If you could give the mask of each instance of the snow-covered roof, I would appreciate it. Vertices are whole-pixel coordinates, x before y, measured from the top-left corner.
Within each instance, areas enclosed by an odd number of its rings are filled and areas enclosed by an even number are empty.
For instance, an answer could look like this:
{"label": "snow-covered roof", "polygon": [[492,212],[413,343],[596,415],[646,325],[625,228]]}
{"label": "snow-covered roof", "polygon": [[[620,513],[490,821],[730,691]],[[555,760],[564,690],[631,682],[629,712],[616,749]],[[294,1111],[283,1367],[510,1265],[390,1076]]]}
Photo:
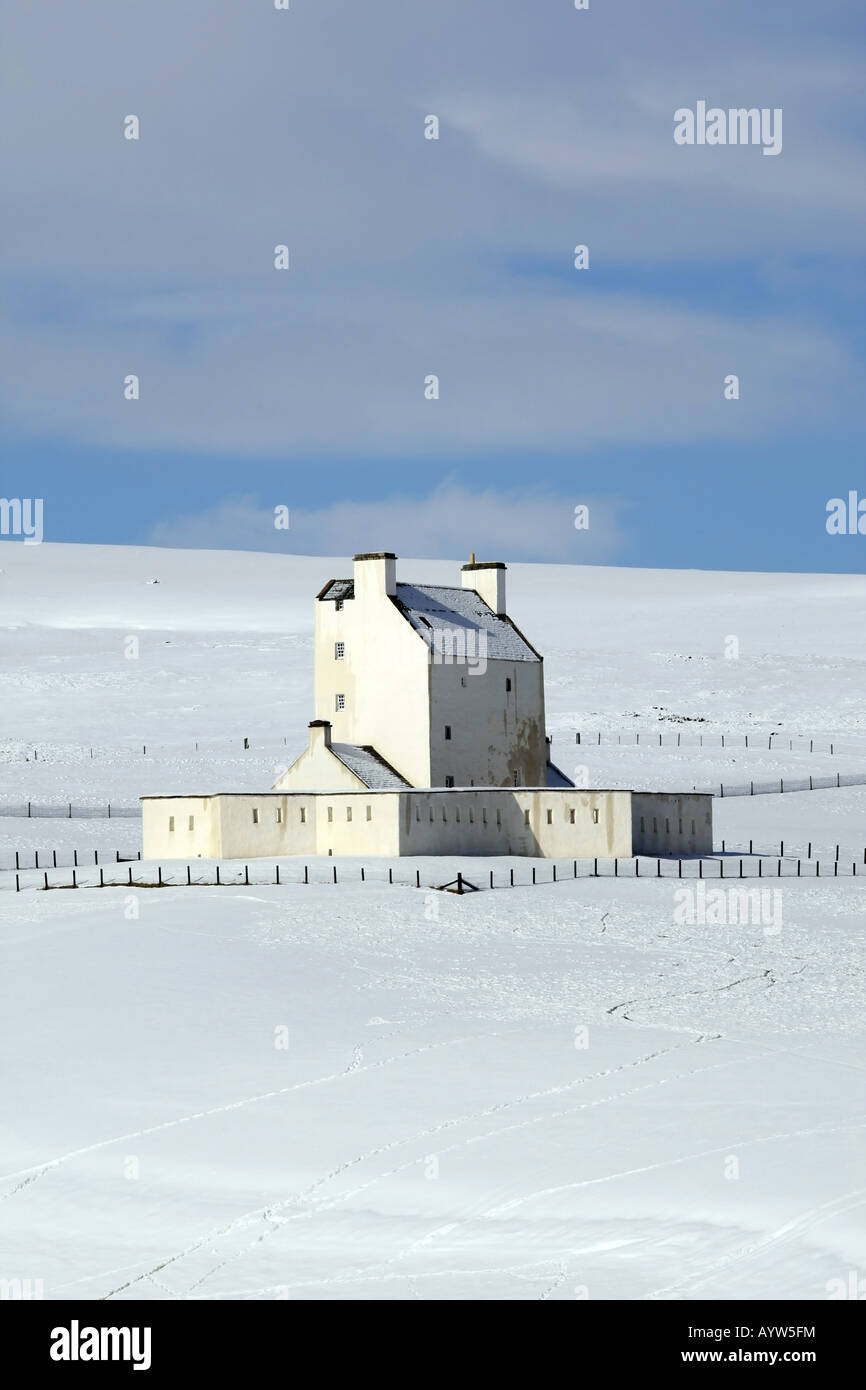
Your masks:
{"label": "snow-covered roof", "polygon": [[393,790],[404,789],[410,786],[376,751],[372,746],[359,746],[342,743],[333,743],[329,746],[331,752],[370,789],[383,790]]}
{"label": "snow-covered roof", "polygon": [[[486,633],[486,658],[538,662],[540,658],[507,617],[498,617],[474,590],[458,587],[397,583],[397,601],[408,621],[432,648],[435,632],[454,633],[455,629],[482,631]],[[477,636],[467,640],[466,649],[470,656],[485,655],[477,646]]]}
{"label": "snow-covered roof", "polygon": [[354,599],[354,579],[336,579],[330,581],[318,595],[319,600]]}

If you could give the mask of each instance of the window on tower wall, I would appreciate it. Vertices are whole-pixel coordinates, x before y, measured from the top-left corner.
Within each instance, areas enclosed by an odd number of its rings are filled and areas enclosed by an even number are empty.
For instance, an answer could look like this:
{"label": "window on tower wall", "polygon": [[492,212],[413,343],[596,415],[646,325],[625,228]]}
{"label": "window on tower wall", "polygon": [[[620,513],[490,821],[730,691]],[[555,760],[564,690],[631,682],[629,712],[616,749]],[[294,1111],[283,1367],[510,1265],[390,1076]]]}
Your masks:
{"label": "window on tower wall", "polygon": [[511,678],[506,678],[505,685],[506,692],[510,692],[512,688],[512,683]]}
{"label": "window on tower wall", "polygon": [[335,611],[342,611],[344,604],[344,600],[338,598],[335,602]]}
{"label": "window on tower wall", "polygon": [[513,784],[515,787],[520,785],[520,777],[519,770],[514,770],[513,775]]}
{"label": "window on tower wall", "polygon": [[335,709],[338,711],[344,710],[345,706],[345,694],[336,694],[335,699]]}
{"label": "window on tower wall", "polygon": [[452,730],[451,726],[447,725],[444,728],[444,734],[445,740],[451,740],[452,734]]}
{"label": "window on tower wall", "polygon": [[452,776],[446,775],[445,780],[445,788],[454,788],[454,777]]}
{"label": "window on tower wall", "polygon": [[345,652],[345,642],[335,642],[335,659],[340,660],[344,658]]}

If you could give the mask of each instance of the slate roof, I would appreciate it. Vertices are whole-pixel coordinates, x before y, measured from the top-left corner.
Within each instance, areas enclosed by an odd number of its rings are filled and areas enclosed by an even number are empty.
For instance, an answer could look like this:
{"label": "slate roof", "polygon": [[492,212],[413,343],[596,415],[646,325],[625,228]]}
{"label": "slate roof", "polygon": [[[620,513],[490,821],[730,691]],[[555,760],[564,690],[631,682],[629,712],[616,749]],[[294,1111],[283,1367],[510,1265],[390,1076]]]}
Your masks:
{"label": "slate roof", "polygon": [[557,766],[548,761],[546,769],[546,786],[549,788],[571,788],[575,785]]}
{"label": "slate roof", "polygon": [[359,746],[341,743],[333,743],[329,746],[331,752],[370,789],[383,790],[405,789],[411,785],[370,746]]}
{"label": "slate roof", "polygon": [[412,626],[432,649],[437,631],[453,633],[465,629],[467,634],[466,651],[471,656],[484,654],[479,650],[477,636],[469,637],[469,631],[483,630],[486,634],[486,658],[536,662],[541,659],[509,619],[497,616],[474,590],[458,587],[397,583],[397,603]]}
{"label": "slate roof", "polygon": [[354,599],[354,579],[336,579],[328,582],[317,597],[321,600]]}

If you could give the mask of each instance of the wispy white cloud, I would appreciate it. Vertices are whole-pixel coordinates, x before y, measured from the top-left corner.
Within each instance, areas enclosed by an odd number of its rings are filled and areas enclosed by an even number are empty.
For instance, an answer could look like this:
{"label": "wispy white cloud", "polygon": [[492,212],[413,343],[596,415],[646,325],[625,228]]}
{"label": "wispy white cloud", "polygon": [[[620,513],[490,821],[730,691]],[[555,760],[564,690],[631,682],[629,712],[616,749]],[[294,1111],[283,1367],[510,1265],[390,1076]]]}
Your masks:
{"label": "wispy white cloud", "polygon": [[[319,509],[290,509],[290,530],[276,530],[274,508],[291,500],[279,497],[269,506],[250,496],[229,498],[197,514],[167,519],[154,526],[149,539],[153,545],[182,548],[246,549],[315,555],[349,554],[369,550],[386,550],[435,558],[465,557],[473,551],[487,558],[595,563],[620,557],[629,543],[624,523],[625,505],[618,498],[589,496],[577,488],[572,498],[530,488],[474,491],[456,481],[446,481],[424,497],[392,496],[376,501],[363,500],[342,502]],[[575,506],[589,507],[589,529],[575,529]]]}

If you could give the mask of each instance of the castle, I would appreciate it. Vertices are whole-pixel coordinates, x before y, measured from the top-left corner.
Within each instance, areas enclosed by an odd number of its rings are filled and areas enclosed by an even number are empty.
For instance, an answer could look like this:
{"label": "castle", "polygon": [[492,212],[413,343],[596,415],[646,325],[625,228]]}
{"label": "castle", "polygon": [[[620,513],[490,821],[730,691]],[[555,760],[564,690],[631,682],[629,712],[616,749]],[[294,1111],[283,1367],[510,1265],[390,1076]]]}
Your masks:
{"label": "castle", "polygon": [[577,788],[550,760],[544,708],[543,659],[506,612],[506,565],[471,561],[462,567],[459,587],[397,582],[394,553],[356,554],[352,579],[330,579],[315,597],[315,694],[308,746],[268,792],[142,797],[144,858],[237,858],[302,854],[379,855],[503,854],[577,858],[712,852],[712,797],[698,793],[657,793]]}

